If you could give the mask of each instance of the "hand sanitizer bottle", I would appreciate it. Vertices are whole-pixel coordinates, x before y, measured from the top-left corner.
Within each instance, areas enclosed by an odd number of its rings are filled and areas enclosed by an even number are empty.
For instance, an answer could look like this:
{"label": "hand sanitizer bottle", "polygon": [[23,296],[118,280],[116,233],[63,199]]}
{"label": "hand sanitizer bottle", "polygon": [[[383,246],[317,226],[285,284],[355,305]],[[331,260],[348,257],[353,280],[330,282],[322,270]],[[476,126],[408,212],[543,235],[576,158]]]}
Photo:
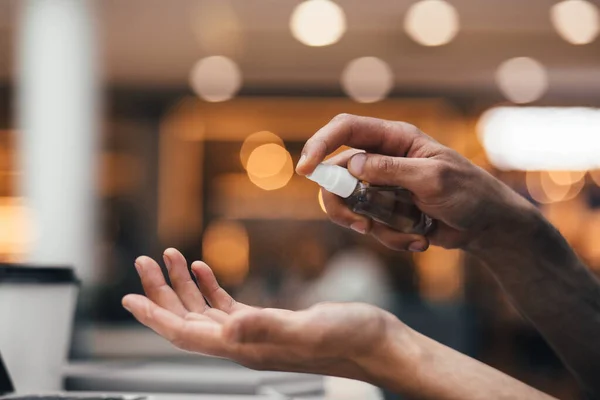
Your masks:
{"label": "hand sanitizer bottle", "polygon": [[400,187],[378,186],[363,182],[354,177],[347,169],[336,165],[319,164],[313,172],[307,178],[317,183],[324,189],[345,199],[346,203],[353,212],[367,216],[396,230],[405,233],[425,235],[429,232],[433,224],[432,219],[420,211],[413,201],[411,193],[406,189]]}

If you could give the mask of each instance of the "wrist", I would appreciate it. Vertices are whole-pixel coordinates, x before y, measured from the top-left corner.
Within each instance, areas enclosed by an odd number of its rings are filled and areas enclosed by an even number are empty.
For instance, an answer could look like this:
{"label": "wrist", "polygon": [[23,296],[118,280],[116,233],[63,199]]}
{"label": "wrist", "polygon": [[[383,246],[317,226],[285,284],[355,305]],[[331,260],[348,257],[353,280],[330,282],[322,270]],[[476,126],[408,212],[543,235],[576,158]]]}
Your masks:
{"label": "wrist", "polygon": [[476,255],[480,255],[484,252],[496,249],[511,249],[522,245],[535,234],[541,224],[545,219],[537,208],[527,200],[511,190],[505,198],[498,199],[496,204],[489,205],[483,228],[470,240],[463,250]]}
{"label": "wrist", "polygon": [[394,316],[387,313],[385,334],[380,343],[374,344],[373,350],[368,355],[356,357],[353,361],[363,372],[366,381],[379,387],[383,387],[401,394],[416,393],[417,374],[423,353],[421,346],[418,339],[418,334]]}

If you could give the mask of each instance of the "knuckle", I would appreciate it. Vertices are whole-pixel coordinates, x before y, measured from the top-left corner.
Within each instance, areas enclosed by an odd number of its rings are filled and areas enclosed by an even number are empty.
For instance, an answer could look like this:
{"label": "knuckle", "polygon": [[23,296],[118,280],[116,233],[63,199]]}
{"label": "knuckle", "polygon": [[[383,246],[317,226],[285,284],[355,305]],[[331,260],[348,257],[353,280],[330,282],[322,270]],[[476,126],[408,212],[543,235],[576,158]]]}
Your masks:
{"label": "knuckle", "polygon": [[440,195],[445,194],[454,177],[454,171],[453,167],[449,163],[443,162],[439,162],[434,165],[432,170],[432,174],[430,178],[429,186],[433,195]]}
{"label": "knuckle", "polygon": [[395,159],[391,157],[385,156],[383,156],[378,158],[376,162],[376,170],[383,174],[388,175],[395,173],[397,168],[397,163]]}
{"label": "knuckle", "polygon": [[409,134],[413,134],[417,135],[422,133],[420,129],[416,126],[410,123],[401,121],[397,123],[399,123],[403,131]]}
{"label": "knuckle", "polygon": [[354,117],[354,115],[347,113],[341,113],[332,118],[331,122],[344,123],[350,122]]}

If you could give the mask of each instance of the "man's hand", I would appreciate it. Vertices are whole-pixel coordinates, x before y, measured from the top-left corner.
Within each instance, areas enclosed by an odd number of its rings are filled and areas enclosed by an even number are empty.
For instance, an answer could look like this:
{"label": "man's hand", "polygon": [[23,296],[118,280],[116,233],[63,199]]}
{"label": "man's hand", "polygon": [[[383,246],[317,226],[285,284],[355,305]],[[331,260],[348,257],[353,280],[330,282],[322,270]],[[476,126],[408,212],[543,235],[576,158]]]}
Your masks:
{"label": "man's hand", "polygon": [[425,213],[436,220],[436,228],[428,237],[399,233],[366,217],[351,212],[339,197],[324,191],[323,198],[327,213],[334,222],[362,233],[370,233],[388,247],[399,250],[424,251],[430,242],[447,248],[466,248],[481,236],[487,234],[490,226],[498,224],[507,217],[507,212],[531,207],[527,202],[502,183],[454,151],[443,146],[411,124],[343,114],[336,117],[307,141],[296,171],[303,175],[310,174],[325,157],[343,145],[366,151],[366,153],[350,150],[334,157],[326,162],[346,166],[353,175],[360,179],[376,185],[401,186],[412,192],[416,205]]}
{"label": "man's hand", "polygon": [[405,343],[403,352],[408,358],[413,350],[408,339],[412,331],[392,315],[378,308],[364,304],[321,304],[306,310],[297,312],[280,309],[259,309],[236,302],[217,282],[212,271],[204,262],[193,262],[191,269],[198,285],[192,279],[185,259],[176,249],[167,249],[164,256],[172,286],[167,285],[159,265],[151,258],[141,257],[136,260],[136,266],[147,296],[129,295],[123,299],[123,304],[140,322],[149,327],[181,349],[231,359],[243,365],[256,369],[280,370],[334,375],[369,381],[368,371],[371,361],[385,359],[391,337]]}
{"label": "man's hand", "polygon": [[368,153],[344,152],[327,161],[346,166],[353,175],[373,184],[405,187],[412,193],[417,207],[436,220],[437,226],[427,237],[399,233],[351,212],[337,196],[322,193],[329,217],[339,224],[372,235],[390,248],[417,251],[425,250],[430,242],[447,248],[456,247],[467,250],[486,264],[517,307],[536,327],[590,394],[600,398],[600,381],[597,376],[600,366],[600,344],[596,339],[600,333],[600,283],[581,262],[566,241],[535,207],[508,187],[452,150],[441,145],[409,124],[341,114],[320,130],[306,143],[296,172],[307,175],[331,153],[343,145],[363,150]]}
{"label": "man's hand", "polygon": [[172,286],[167,285],[159,265],[147,256],[136,259],[136,266],[147,296],[127,295],[122,303],[140,322],[149,327],[181,349],[231,359],[250,368],[323,374],[362,380],[413,398],[442,400],[502,398],[545,399],[549,397],[491,368],[427,338],[410,329],[392,315],[378,308],[363,304],[322,304],[303,311],[295,312],[279,309],[258,309],[237,302],[219,286],[211,269],[203,262],[194,262],[191,268],[198,285],[192,279],[183,256],[176,249],[167,249],[164,256]]}

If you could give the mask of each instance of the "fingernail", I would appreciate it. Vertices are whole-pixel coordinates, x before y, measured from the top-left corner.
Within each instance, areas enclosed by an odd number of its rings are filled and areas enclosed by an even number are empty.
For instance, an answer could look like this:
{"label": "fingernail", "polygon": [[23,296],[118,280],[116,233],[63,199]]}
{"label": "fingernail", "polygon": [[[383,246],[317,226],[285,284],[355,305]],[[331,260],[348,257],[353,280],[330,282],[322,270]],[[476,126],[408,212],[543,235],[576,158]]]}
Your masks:
{"label": "fingernail", "polygon": [[171,261],[169,256],[165,253],[164,255],[163,253],[163,259],[167,268],[168,271],[170,271],[171,267]]}
{"label": "fingernail", "polygon": [[367,157],[364,153],[360,153],[355,155],[350,159],[348,166],[348,168],[353,175],[359,176],[363,174],[363,171],[364,167]]}
{"label": "fingernail", "polygon": [[134,264],[135,268],[139,275],[140,273],[141,275],[142,269],[142,268],[141,264],[140,264],[136,262]]}
{"label": "fingernail", "polygon": [[307,158],[308,157],[304,154],[302,154],[300,158],[296,168],[302,168],[306,162]]}
{"label": "fingernail", "polygon": [[408,247],[408,250],[412,252],[421,252],[425,251],[427,245],[420,241],[414,241],[416,242],[412,242]]}
{"label": "fingernail", "polygon": [[365,234],[366,232],[366,225],[364,221],[357,221],[353,223],[350,226],[351,229],[361,234]]}
{"label": "fingernail", "polygon": [[123,303],[123,308],[129,312],[132,313],[131,309],[127,306],[124,304]]}

